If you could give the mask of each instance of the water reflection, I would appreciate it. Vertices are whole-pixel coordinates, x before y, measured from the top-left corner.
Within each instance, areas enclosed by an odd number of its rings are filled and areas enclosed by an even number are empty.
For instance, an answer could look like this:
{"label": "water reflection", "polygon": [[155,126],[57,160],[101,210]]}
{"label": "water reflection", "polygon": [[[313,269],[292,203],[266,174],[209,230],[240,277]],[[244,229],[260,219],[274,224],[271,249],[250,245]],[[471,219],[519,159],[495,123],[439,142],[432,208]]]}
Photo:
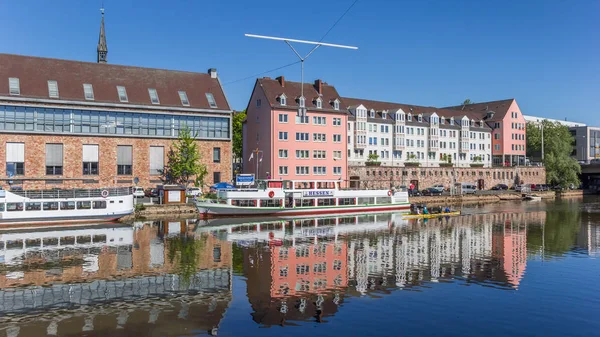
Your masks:
{"label": "water reflection", "polygon": [[42,231],[25,229],[0,233],[2,251],[0,269],[0,335],[17,336],[53,335],[60,336],[76,335],[92,331],[96,334],[129,335],[133,334],[184,335],[194,331],[215,333],[231,299],[231,244],[206,235],[191,233],[187,222],[158,222],[154,223],[138,223],[133,226],[112,225],[106,226],[63,228]]}

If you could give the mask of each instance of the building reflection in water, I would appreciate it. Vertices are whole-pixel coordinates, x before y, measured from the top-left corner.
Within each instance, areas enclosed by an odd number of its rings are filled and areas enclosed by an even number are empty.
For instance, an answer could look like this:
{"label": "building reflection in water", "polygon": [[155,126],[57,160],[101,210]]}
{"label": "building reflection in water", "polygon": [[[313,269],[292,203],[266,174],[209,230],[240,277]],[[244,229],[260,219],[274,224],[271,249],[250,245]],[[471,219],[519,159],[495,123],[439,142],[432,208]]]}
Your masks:
{"label": "building reflection in water", "polygon": [[84,332],[105,335],[122,336],[155,334],[168,336],[187,334],[191,331],[215,333],[231,301],[231,282],[232,250],[231,243],[205,234],[194,234],[192,224],[185,221],[174,222],[137,223],[133,226],[113,225],[86,227],[68,227],[40,230],[13,230],[0,232],[0,336],[79,335]]}
{"label": "building reflection in water", "polygon": [[364,215],[314,219],[214,225],[209,221],[197,229],[243,246],[244,273],[247,278],[247,295],[254,311],[252,315],[256,322],[265,326],[291,324],[290,321],[325,321],[339,310],[345,297],[388,293],[394,290],[420,287],[426,282],[452,281],[491,285],[500,289],[516,289],[524,276],[527,259],[527,224],[541,225],[545,219],[545,212],[528,213],[504,213],[473,215],[425,221],[403,220],[396,214]]}

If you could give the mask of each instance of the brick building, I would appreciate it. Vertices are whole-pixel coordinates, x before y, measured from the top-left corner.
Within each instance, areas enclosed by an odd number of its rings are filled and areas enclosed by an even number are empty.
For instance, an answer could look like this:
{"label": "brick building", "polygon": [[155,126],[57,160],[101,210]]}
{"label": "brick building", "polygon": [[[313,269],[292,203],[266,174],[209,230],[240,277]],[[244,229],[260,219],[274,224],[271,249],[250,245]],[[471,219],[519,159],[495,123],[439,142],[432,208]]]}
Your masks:
{"label": "brick building", "polygon": [[107,64],[107,52],[103,17],[98,47],[98,63],[94,63],[5,54],[0,54],[0,185],[19,185],[26,189],[119,186],[131,186],[135,177],[139,177],[139,186],[150,187],[161,183],[160,172],[164,167],[170,145],[184,127],[189,128],[197,137],[202,159],[208,170],[206,184],[231,180],[231,110],[215,69],[200,73],[145,68]]}

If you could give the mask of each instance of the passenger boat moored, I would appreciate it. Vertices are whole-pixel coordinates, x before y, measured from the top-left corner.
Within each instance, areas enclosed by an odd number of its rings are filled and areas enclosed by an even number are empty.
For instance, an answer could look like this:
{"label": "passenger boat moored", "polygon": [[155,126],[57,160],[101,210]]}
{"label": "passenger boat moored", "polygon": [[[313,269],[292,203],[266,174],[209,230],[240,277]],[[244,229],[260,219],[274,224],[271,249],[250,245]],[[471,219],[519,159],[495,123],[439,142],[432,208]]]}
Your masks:
{"label": "passenger boat moored", "polygon": [[327,181],[315,181],[267,180],[259,182],[259,188],[247,189],[224,190],[218,191],[218,200],[198,200],[196,204],[201,215],[208,217],[231,216],[309,216],[323,214],[358,213],[368,211],[396,211],[409,209],[408,195],[407,191],[387,190],[368,190],[346,189],[340,188],[340,181],[331,180]]}

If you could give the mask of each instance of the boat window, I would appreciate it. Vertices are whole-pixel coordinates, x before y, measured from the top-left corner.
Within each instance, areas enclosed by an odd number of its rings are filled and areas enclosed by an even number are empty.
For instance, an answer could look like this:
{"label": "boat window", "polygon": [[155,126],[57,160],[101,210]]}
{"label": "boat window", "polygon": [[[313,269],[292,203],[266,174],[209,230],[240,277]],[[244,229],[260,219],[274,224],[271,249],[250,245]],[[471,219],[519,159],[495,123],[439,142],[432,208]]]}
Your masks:
{"label": "boat window", "polygon": [[39,239],[27,239],[25,244],[27,248],[38,247],[42,246],[41,245],[41,239],[37,238]]}
{"label": "boat window", "polygon": [[75,238],[74,236],[71,236],[67,237],[63,237],[60,239],[61,245],[74,245],[75,243]]}
{"label": "boat window", "polygon": [[6,243],[6,249],[22,249],[23,247],[23,240],[7,240]]}
{"label": "boat window", "polygon": [[295,199],[295,206],[298,207],[310,207],[314,206],[314,200],[316,199]]}
{"label": "boat window", "polygon": [[274,200],[271,199],[267,200],[260,200],[260,207],[281,207],[281,200]]}
{"label": "boat window", "polygon": [[23,203],[7,203],[6,205],[7,211],[11,212],[12,211],[23,211]]}
{"label": "boat window", "polygon": [[75,202],[73,201],[65,201],[60,203],[60,209],[63,210],[71,210],[75,209]]}
{"label": "boat window", "polygon": [[91,209],[91,202],[89,201],[78,201],[77,204],[77,209]]}
{"label": "boat window", "polygon": [[26,210],[29,211],[40,211],[41,209],[41,203],[39,202],[30,202],[26,203]]}
{"label": "boat window", "polygon": [[390,204],[392,202],[391,197],[378,197],[377,200],[377,204]]}
{"label": "boat window", "polygon": [[106,243],[107,240],[106,235],[94,235],[92,239],[94,243]]}
{"label": "boat window", "polygon": [[58,238],[44,238],[43,241],[43,246],[57,246],[58,244]]}
{"label": "boat window", "polygon": [[318,219],[317,222],[317,226],[330,226],[335,225],[336,219],[334,218],[327,218],[323,219]]}
{"label": "boat window", "polygon": [[335,199],[333,198],[329,198],[325,199],[317,199],[317,205],[320,206],[334,206],[335,204]]}
{"label": "boat window", "polygon": [[91,236],[87,235],[85,236],[78,236],[77,238],[77,242],[80,244],[86,244],[91,242]]}
{"label": "boat window", "polygon": [[375,200],[375,198],[369,197],[360,197],[359,196],[357,204],[374,204]]}
{"label": "boat window", "polygon": [[0,212],[4,212],[5,208],[5,204],[4,203],[0,203]]}
{"label": "boat window", "polygon": [[268,187],[271,188],[282,188],[283,186],[283,182],[281,181],[269,181],[268,183]]}
{"label": "boat window", "polygon": [[93,208],[96,209],[105,209],[107,208],[107,204],[106,201],[102,200],[98,200],[100,201],[93,201]]}
{"label": "boat window", "polygon": [[355,203],[355,198],[339,198],[338,201],[338,205],[354,205]]}
{"label": "boat window", "polygon": [[59,208],[59,203],[57,202],[44,202],[43,205],[43,210],[46,211],[58,210]]}
{"label": "boat window", "polygon": [[231,203],[233,206],[246,207],[255,207],[256,205],[256,201],[254,200],[232,200]]}

